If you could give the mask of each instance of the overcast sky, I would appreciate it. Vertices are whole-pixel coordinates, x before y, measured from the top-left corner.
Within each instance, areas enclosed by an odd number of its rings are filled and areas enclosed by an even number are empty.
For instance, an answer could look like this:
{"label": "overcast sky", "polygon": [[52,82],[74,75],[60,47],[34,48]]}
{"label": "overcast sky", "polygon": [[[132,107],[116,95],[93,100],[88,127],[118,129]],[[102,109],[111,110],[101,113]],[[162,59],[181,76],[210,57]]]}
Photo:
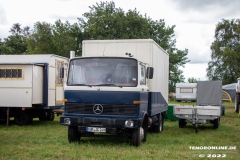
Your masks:
{"label": "overcast sky", "polygon": [[[164,19],[166,23],[166,26],[176,25],[175,30],[176,47],[181,50],[188,49],[188,57],[191,61],[182,68],[184,72],[185,80],[188,78],[193,77],[199,80],[206,80],[206,72],[207,64],[210,59],[211,52],[210,48],[211,44],[214,40],[214,33],[217,23],[224,19],[233,19],[240,18],[240,0],[114,0],[116,8],[121,8],[126,12],[130,9],[136,9],[143,15],[145,14],[154,20]],[[95,5],[100,0],[0,0],[0,38],[3,39],[10,35],[9,31],[14,23],[20,23],[22,27],[29,26],[31,29],[35,22],[45,22],[53,24],[56,20],[61,19],[62,23],[67,20],[72,24],[77,22],[77,18],[82,17],[82,14],[89,11],[89,6]]]}

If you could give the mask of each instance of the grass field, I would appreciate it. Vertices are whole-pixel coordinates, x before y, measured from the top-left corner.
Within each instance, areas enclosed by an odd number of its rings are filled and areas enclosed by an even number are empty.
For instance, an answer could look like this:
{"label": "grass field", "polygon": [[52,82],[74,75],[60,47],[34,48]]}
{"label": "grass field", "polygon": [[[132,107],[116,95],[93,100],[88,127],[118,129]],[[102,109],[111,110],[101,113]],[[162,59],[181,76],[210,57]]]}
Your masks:
{"label": "grass field", "polygon": [[[68,143],[67,136],[67,127],[59,124],[59,117],[56,117],[54,121],[50,122],[41,122],[34,118],[33,125],[21,126],[14,125],[12,121],[10,122],[10,126],[6,127],[5,123],[0,124],[0,159],[6,160],[17,159],[25,160],[26,159],[62,159],[66,160],[71,159],[127,159],[125,160],[134,159],[178,159],[182,160],[191,159],[211,159],[217,156],[222,156],[217,159],[231,159],[235,160],[239,159],[240,135],[240,115],[236,114],[233,107],[226,107],[225,114],[221,119],[219,129],[213,129],[212,124],[199,125],[199,132],[195,133],[193,125],[188,123],[186,128],[178,128],[178,121],[165,121],[164,126],[164,130],[161,134],[149,133],[147,137],[147,141],[137,148],[130,145],[130,141],[128,141],[124,138],[117,138],[113,139],[107,138],[89,138],[83,137],[80,143]],[[237,149],[229,150],[213,150],[198,150],[190,149],[191,146],[203,147],[216,146],[218,147],[225,146],[229,147],[233,146]],[[199,156],[204,156],[204,158],[199,158]]]}

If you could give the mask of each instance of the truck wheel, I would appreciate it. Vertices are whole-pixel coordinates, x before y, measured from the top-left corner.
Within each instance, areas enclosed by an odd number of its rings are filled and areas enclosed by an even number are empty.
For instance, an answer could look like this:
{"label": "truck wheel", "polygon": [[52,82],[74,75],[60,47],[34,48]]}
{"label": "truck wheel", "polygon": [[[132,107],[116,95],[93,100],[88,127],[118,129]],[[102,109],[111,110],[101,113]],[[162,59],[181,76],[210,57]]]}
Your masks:
{"label": "truck wheel", "polygon": [[185,128],[186,126],[186,124],[185,119],[179,119],[178,123],[179,121],[179,128]]}
{"label": "truck wheel", "polygon": [[146,118],[143,123],[143,129],[144,133],[143,140],[141,141],[146,142],[147,138],[148,130],[148,118]]}
{"label": "truck wheel", "polygon": [[219,118],[215,118],[217,119],[214,119],[213,124],[213,128],[217,129],[219,126]]}
{"label": "truck wheel", "polygon": [[77,127],[75,126],[69,126],[68,129],[68,139],[69,143],[75,142],[79,142],[81,137],[81,135],[78,131]]}
{"label": "truck wheel", "polygon": [[32,117],[30,117],[28,113],[23,111],[22,111],[18,113],[17,113],[14,118],[14,122],[18,125],[20,125],[20,126],[28,124],[30,122],[31,122]]}
{"label": "truck wheel", "polygon": [[132,145],[136,147],[140,146],[142,139],[143,141],[144,135],[144,130],[141,126],[140,128],[133,129],[132,132]]}
{"label": "truck wheel", "polygon": [[161,112],[158,116],[158,122],[156,123],[158,123],[156,127],[155,125],[155,129],[154,127],[156,133],[161,133],[163,130],[163,118],[161,114]]}

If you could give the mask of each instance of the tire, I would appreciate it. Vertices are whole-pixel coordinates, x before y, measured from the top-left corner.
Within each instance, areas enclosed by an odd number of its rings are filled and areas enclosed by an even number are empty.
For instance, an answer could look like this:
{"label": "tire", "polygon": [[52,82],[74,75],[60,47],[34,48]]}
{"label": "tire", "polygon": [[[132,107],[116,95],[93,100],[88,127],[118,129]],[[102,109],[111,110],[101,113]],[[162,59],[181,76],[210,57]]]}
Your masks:
{"label": "tire", "polygon": [[47,118],[43,116],[39,116],[39,120],[41,121],[45,121],[46,119]]}
{"label": "tire", "polygon": [[239,113],[239,95],[240,94],[236,93],[235,100],[235,112],[238,113]]}
{"label": "tire", "polygon": [[179,119],[178,123],[179,121],[179,128],[185,128],[186,126],[186,124],[185,119]]}
{"label": "tire", "polygon": [[154,131],[157,133],[161,133],[163,130],[163,118],[161,114],[161,112],[158,116],[158,120],[157,125],[154,127]]}
{"label": "tire", "polygon": [[213,128],[217,129],[219,126],[219,122],[220,122],[219,118],[217,118],[213,120]]}
{"label": "tire", "polygon": [[133,129],[132,132],[132,145],[136,147],[140,146],[141,145],[141,141],[144,139],[144,130],[141,126],[140,128]]}
{"label": "tire", "polygon": [[32,124],[33,120],[33,119],[32,115],[29,115],[28,122],[28,124]]}
{"label": "tire", "polygon": [[55,116],[54,112],[50,111],[51,112],[45,112],[41,113],[40,117],[39,115],[39,120],[42,121],[53,121],[55,117]]}
{"label": "tire", "polygon": [[41,112],[38,118],[39,118],[40,121],[46,121],[47,119],[47,115],[46,114],[48,113],[44,112]]}
{"label": "tire", "polygon": [[144,133],[143,140],[141,141],[146,142],[147,138],[148,130],[148,118],[145,118],[144,122],[143,123],[143,130],[144,132],[143,135]]}
{"label": "tire", "polygon": [[18,113],[17,113],[14,118],[14,122],[18,125],[22,126],[23,125],[29,124],[31,122],[32,118],[27,112],[22,111]]}
{"label": "tire", "polygon": [[81,135],[78,131],[77,126],[69,126],[68,129],[68,139],[69,143],[76,142],[80,142]]}
{"label": "tire", "polygon": [[47,112],[46,120],[47,119],[49,121],[53,121],[55,117],[55,116],[54,112]]}

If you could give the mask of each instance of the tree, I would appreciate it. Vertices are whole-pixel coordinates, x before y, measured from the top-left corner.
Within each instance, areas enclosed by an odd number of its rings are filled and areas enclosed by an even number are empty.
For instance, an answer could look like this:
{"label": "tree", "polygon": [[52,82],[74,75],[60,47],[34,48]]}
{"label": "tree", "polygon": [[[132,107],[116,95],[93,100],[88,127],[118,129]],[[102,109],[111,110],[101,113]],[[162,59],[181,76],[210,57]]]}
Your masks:
{"label": "tree", "polygon": [[13,25],[9,32],[13,34],[11,35],[22,35],[23,37],[27,37],[30,33],[30,27],[26,26],[26,27],[21,28],[21,24],[17,23],[13,24]]}
{"label": "tree", "polygon": [[73,50],[78,52],[76,54],[80,55],[80,47],[79,45],[82,40],[82,34],[77,23],[71,25],[67,20],[66,23],[62,23],[61,20],[57,20],[53,26],[52,31],[53,29],[53,42],[56,48],[56,54],[66,57],[69,57],[69,53],[72,49]]}
{"label": "tree", "polygon": [[61,20],[57,20],[54,25],[44,22],[39,22],[35,23],[33,32],[30,34],[27,40],[28,48],[28,53],[35,54],[50,54],[48,53],[60,55],[65,57],[69,57],[69,52],[72,50],[77,51],[78,55],[81,50],[79,45],[82,40],[82,33],[77,23],[74,23],[72,26],[67,20],[66,23],[62,23]]}
{"label": "tree", "polygon": [[188,82],[191,83],[197,83],[197,79],[193,77],[189,78],[188,77]]}
{"label": "tree", "polygon": [[29,33],[29,28],[28,26],[23,28],[22,30],[21,25],[22,24],[16,23],[17,24],[13,24],[13,25],[9,32],[13,34],[4,39],[4,41],[0,46],[0,54],[22,54],[26,52],[27,46],[26,41],[26,37]]}
{"label": "tree", "polygon": [[182,71],[178,69],[180,66],[184,66],[187,62],[189,62],[187,57],[188,51],[187,49],[183,50],[178,50],[175,45],[176,41],[173,37],[174,37],[174,30],[175,26],[170,27],[166,27],[164,20],[153,21],[152,19],[147,17],[147,15],[143,16],[135,9],[134,10],[130,10],[126,13],[120,8],[115,8],[115,4],[112,0],[111,2],[101,2],[89,7],[90,11],[83,14],[84,18],[78,18],[80,27],[83,33],[84,39],[139,39],[150,38],[157,42],[160,46],[168,52],[170,57],[170,63],[169,70],[170,68],[169,77],[170,82],[169,85],[169,91],[175,91],[175,83],[184,81],[184,76],[182,75]]}
{"label": "tree", "polygon": [[13,33],[11,34],[13,35],[17,35],[21,34],[22,30],[21,28],[21,24],[17,23],[13,24],[13,25],[9,32]]}
{"label": "tree", "polygon": [[207,71],[207,77],[211,80],[222,80],[222,83],[225,84],[234,83],[239,76],[240,78],[240,64],[239,66],[240,58],[240,19],[234,19],[230,20],[222,19],[222,21],[218,22],[218,23],[215,30],[215,39],[211,46],[211,61],[209,61]]}
{"label": "tree", "polygon": [[30,34],[27,40],[27,47],[28,51],[27,52],[31,54],[56,54],[56,46],[55,46],[53,41],[52,26],[51,24],[44,22],[37,22],[34,24],[34,28],[32,34]]}

